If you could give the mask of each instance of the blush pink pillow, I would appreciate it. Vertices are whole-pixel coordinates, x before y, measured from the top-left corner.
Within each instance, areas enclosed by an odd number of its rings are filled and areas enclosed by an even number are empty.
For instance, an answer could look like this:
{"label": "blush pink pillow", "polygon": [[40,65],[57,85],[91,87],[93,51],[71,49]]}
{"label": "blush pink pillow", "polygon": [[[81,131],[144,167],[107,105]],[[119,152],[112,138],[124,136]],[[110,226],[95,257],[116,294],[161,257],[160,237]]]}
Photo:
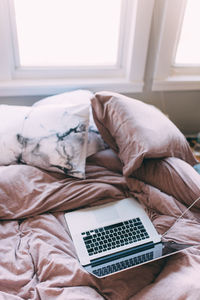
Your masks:
{"label": "blush pink pillow", "polygon": [[95,94],[95,96],[92,100],[92,105],[94,120],[104,140],[118,155],[123,164],[123,174],[127,176],[140,167],[144,158],[178,157],[192,165],[196,164],[196,160],[193,155],[186,139],[180,131],[162,112],[152,105],[146,104],[141,101],[124,96],[116,93],[108,92],[100,92]]}

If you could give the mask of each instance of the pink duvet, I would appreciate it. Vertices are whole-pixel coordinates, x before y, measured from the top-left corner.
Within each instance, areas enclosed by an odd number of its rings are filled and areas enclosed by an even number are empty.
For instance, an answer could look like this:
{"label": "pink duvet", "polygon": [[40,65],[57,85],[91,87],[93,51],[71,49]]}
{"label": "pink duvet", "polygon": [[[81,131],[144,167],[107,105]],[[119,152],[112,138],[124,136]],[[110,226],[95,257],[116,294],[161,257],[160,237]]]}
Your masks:
{"label": "pink duvet", "polygon": [[108,170],[104,164],[98,165],[91,162],[87,166],[87,173],[85,181],[45,172],[30,166],[20,165],[0,167],[0,299],[35,299],[56,300],[60,299],[85,300],[105,299],[114,300],[161,300],[180,300],[185,299],[189,300],[200,299],[200,230],[200,200],[169,232],[165,238],[181,242],[193,242],[198,246],[191,248],[169,258],[150,263],[103,279],[98,279],[86,272],[79,263],[64,217],[64,212],[81,207],[95,205],[124,198],[131,195],[135,197],[143,204],[157,229],[162,234],[174,223],[176,219],[200,194],[200,175],[188,164],[177,158],[167,158],[156,160],[148,160],[143,165],[132,177],[126,178],[117,170]]}

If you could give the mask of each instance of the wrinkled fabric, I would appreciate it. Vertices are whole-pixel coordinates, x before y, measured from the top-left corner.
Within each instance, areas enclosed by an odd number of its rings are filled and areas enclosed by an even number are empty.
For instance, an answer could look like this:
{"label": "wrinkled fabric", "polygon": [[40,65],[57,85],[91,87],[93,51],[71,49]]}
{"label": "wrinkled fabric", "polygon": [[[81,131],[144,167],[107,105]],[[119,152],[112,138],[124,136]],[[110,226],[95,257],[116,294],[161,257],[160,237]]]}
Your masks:
{"label": "wrinkled fabric", "polygon": [[0,167],[0,219],[17,219],[32,216],[46,212],[70,210],[88,205],[91,205],[98,201],[105,200],[107,201],[123,199],[128,192],[128,189],[124,178],[120,175],[111,171],[107,170],[103,167],[90,165],[87,168],[86,180],[80,180],[75,178],[63,176],[61,174],[47,173],[31,166],[23,165],[13,165],[15,166]]}
{"label": "wrinkled fabric", "polygon": [[[165,236],[165,240],[174,240],[178,242],[192,242],[199,246],[200,236],[200,221],[199,202],[193,210],[189,211],[177,223],[176,220],[199,195],[199,185],[200,175],[189,171],[187,163],[182,164],[179,159],[167,160],[167,168],[157,167],[160,172],[158,178],[150,180],[148,172],[126,178],[119,173],[107,169],[103,164],[98,166],[92,163],[88,164],[86,168],[86,180],[81,180],[54,173],[48,173],[33,167],[19,165],[0,168],[0,293],[0,299],[17,300],[21,299],[48,300],[66,299],[79,300],[97,300],[101,299],[118,300],[153,300],[158,299],[171,300],[184,299],[195,300],[200,298],[200,247],[193,247],[171,257],[160,260],[110,276],[100,279],[86,272],[79,263],[73,243],[64,216],[64,211],[105,203],[130,196],[134,197],[141,202],[151,219],[158,232],[162,234],[175,224]],[[179,186],[168,188],[169,182],[178,177]],[[155,171],[156,167],[154,165],[149,168]]]}
{"label": "wrinkled fabric", "polygon": [[197,163],[197,161],[193,154],[185,137],[176,126],[173,122],[172,122],[159,110],[154,106],[150,105],[139,100],[128,97],[120,94],[107,91],[103,91],[101,92],[97,92],[91,101],[94,119],[101,135],[107,144],[116,152],[123,163],[123,173],[125,176],[129,176],[142,165],[144,159],[154,158],[177,157],[185,161],[193,166]]}

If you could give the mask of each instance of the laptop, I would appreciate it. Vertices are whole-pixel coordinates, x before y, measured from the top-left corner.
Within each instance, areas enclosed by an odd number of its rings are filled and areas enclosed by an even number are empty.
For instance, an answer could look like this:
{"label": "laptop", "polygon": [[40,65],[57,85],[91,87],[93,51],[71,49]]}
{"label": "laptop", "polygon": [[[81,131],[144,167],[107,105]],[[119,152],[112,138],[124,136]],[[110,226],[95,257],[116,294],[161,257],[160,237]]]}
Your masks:
{"label": "laptop", "polygon": [[131,267],[159,256],[162,252],[161,237],[157,232],[148,216],[139,202],[133,198],[128,198],[121,200],[103,205],[79,210],[64,214],[81,264],[87,271],[99,277],[103,277]]}
{"label": "laptop", "polygon": [[65,218],[69,228],[75,247],[81,265],[90,273],[100,278],[108,276],[153,261],[172,255],[189,247],[195,246],[195,244],[182,244],[172,241],[162,242],[162,236],[158,234],[153,224],[149,218],[141,204],[135,198],[125,198],[125,199],[102,205],[78,210],[71,212],[65,213]]}

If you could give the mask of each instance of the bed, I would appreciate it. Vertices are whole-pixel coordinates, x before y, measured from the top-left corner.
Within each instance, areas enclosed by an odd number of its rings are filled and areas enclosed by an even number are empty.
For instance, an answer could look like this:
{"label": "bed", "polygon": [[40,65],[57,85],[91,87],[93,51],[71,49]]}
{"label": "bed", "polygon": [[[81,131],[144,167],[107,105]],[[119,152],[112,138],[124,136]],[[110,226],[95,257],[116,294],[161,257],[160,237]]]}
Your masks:
{"label": "bed", "polygon": [[[141,102],[115,93],[101,92],[94,95],[83,90],[43,99],[30,108],[21,108],[18,114],[19,129],[15,123],[11,129],[12,139],[0,141],[1,152],[0,169],[0,299],[16,300],[25,299],[45,299],[52,300],[63,299],[78,300],[85,299],[132,300],[181,299],[200,300],[200,200],[173,226],[165,237],[166,242],[171,240],[182,243],[193,243],[197,246],[185,250],[173,256],[100,279],[86,272],[79,263],[64,216],[65,212],[84,207],[98,205],[132,196],[141,202],[157,230],[161,234],[168,230],[182,213],[200,196],[200,176],[193,167],[197,163],[185,138],[172,122],[157,109]],[[75,131],[68,128],[62,136],[58,132],[59,126],[70,126],[63,123],[58,126],[55,131],[46,128],[56,123],[51,121],[57,106],[63,111],[69,104],[69,98],[72,99],[70,113],[77,115],[77,111],[74,107],[82,105],[84,109],[78,113],[87,126],[74,125]],[[68,160],[66,165],[66,158],[61,150],[70,134],[69,145],[65,149]],[[36,114],[42,111],[43,106],[42,122],[36,127],[36,121],[41,117]],[[39,128],[46,131],[42,136],[34,137]],[[8,132],[6,116],[3,130]],[[32,119],[36,128],[30,132],[31,124]],[[51,106],[45,124],[44,115]],[[7,107],[3,106],[3,116],[7,114]],[[77,147],[82,149],[78,152],[70,155]],[[13,114],[13,110],[9,107],[9,114]],[[56,113],[60,121],[60,114]],[[74,138],[78,134],[78,141]],[[71,149],[73,143],[76,147]],[[55,156],[52,149],[56,150]]]}

